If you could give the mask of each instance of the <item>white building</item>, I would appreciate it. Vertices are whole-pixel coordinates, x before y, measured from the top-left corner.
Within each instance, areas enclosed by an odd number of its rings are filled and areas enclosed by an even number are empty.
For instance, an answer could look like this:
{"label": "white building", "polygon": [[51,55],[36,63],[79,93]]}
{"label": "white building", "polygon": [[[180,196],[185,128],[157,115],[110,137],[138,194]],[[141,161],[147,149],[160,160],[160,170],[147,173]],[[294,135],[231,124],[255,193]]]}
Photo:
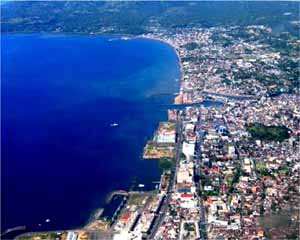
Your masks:
{"label": "white building", "polygon": [[192,160],[193,156],[194,156],[195,148],[195,143],[188,143],[184,141],[183,143],[182,150],[183,154],[185,155],[188,160]]}
{"label": "white building", "polygon": [[74,232],[68,232],[67,237],[66,239],[69,240],[77,240],[78,236],[78,234]]}
{"label": "white building", "polygon": [[161,133],[160,132],[157,136],[157,142],[160,143],[175,143],[176,139],[176,136],[175,131],[166,132],[168,131]]}

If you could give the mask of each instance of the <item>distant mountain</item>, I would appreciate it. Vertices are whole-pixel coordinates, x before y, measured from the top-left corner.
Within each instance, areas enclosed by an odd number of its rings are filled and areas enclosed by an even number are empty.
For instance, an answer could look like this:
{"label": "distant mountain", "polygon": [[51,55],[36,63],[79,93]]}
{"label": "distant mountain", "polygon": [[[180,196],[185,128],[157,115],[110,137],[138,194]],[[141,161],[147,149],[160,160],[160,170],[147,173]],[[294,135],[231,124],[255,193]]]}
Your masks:
{"label": "distant mountain", "polygon": [[[281,31],[290,31],[298,33],[298,26],[290,24],[291,21],[299,21],[299,9],[298,2],[247,2],[244,1],[224,2],[207,1],[203,2],[173,2],[167,1],[153,2],[149,1],[143,2],[121,1],[123,2],[107,1],[95,2],[85,1],[77,2],[65,1],[61,2],[41,1],[38,2],[32,1],[26,2],[12,2],[8,4],[1,5],[2,11],[1,22],[2,28],[2,32],[50,32],[83,33],[97,32],[120,33],[137,34],[154,31],[158,28],[171,29],[178,27],[201,26],[207,27],[225,25],[244,25],[261,24],[268,25]],[[289,15],[285,15],[288,11]]]}

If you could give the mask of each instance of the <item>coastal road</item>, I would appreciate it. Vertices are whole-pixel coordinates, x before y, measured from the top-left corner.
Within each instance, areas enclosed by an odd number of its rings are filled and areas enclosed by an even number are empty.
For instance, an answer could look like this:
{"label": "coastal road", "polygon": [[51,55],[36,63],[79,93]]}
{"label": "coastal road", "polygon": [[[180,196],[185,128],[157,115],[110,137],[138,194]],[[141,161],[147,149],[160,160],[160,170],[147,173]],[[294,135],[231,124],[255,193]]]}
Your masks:
{"label": "coastal road", "polygon": [[171,198],[171,195],[174,190],[176,184],[176,180],[177,172],[180,160],[180,158],[182,147],[182,120],[180,116],[177,117],[176,131],[178,135],[178,136],[175,149],[175,165],[171,173],[170,179],[170,183],[168,187],[167,194],[162,206],[160,212],[155,220],[151,231],[147,239],[154,239],[154,237],[163,221],[168,210],[169,202]]}
{"label": "coastal road", "polygon": [[[201,156],[201,145],[203,141],[204,133],[201,129],[199,132],[199,134],[197,134],[197,140],[196,144],[195,153],[196,153],[194,157],[196,166],[195,171],[196,169],[196,173],[199,177],[199,181],[196,185],[198,192],[202,192],[203,191],[201,182],[200,177],[202,175],[202,171],[201,169],[202,165]],[[200,195],[200,225],[201,235],[201,239],[207,239],[206,226],[206,216],[205,218],[206,212],[204,205],[203,200],[203,199]]]}

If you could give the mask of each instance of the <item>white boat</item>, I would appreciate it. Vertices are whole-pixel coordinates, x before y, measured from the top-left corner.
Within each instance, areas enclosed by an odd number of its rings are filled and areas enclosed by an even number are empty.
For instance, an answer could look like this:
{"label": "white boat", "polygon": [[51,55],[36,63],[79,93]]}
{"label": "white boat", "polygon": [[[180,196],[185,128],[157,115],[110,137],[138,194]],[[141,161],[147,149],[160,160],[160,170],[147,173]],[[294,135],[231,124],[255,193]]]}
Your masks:
{"label": "white boat", "polygon": [[142,188],[146,185],[143,184],[139,184],[138,187]]}
{"label": "white boat", "polygon": [[111,122],[110,127],[117,127],[118,125],[118,123],[112,123]]}
{"label": "white boat", "polygon": [[50,219],[46,219],[45,222],[48,222],[46,223],[50,222]]}

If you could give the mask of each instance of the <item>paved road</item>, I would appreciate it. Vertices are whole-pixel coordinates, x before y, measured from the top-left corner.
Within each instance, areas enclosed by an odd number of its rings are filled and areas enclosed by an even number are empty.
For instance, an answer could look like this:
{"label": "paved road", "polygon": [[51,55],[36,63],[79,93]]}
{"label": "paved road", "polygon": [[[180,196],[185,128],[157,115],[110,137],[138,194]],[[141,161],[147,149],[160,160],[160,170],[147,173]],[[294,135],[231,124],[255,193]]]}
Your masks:
{"label": "paved road", "polygon": [[[201,165],[202,167],[201,154],[201,145],[203,141],[204,133],[205,132],[200,131],[200,133],[197,137],[196,147],[195,151],[196,151],[195,157],[196,167],[196,174],[200,177],[202,174]],[[200,197],[200,225],[201,235],[201,239],[207,239],[206,226],[206,219],[205,214],[206,216],[206,211],[204,206],[203,199],[204,198]],[[201,181],[199,178],[199,183],[196,183],[196,185],[198,192],[202,192],[203,191]]]}
{"label": "paved road", "polygon": [[180,158],[182,147],[182,121],[181,117],[178,117],[177,119],[176,130],[177,134],[178,132],[178,136],[176,146],[175,161],[175,165],[172,171],[171,170],[170,183],[167,192],[167,194],[162,206],[159,214],[158,214],[154,224],[151,232],[148,237],[148,239],[154,239],[154,237],[159,227],[162,223],[168,210],[168,207],[171,196],[171,194],[174,190],[176,184],[176,180],[177,172],[179,166]]}
{"label": "paved road", "polygon": [[[197,193],[199,193],[203,192],[200,175],[201,176],[203,175],[202,170],[203,165],[202,161],[201,150],[201,145],[203,142],[204,135],[204,131],[195,129],[197,130],[197,136],[195,150],[194,158],[195,164],[195,174],[199,177],[199,181],[195,183],[197,189]],[[201,239],[207,239],[206,224],[206,212],[203,201],[203,197],[199,196],[200,206],[200,229]],[[201,115],[198,118],[198,122],[200,121]]]}

